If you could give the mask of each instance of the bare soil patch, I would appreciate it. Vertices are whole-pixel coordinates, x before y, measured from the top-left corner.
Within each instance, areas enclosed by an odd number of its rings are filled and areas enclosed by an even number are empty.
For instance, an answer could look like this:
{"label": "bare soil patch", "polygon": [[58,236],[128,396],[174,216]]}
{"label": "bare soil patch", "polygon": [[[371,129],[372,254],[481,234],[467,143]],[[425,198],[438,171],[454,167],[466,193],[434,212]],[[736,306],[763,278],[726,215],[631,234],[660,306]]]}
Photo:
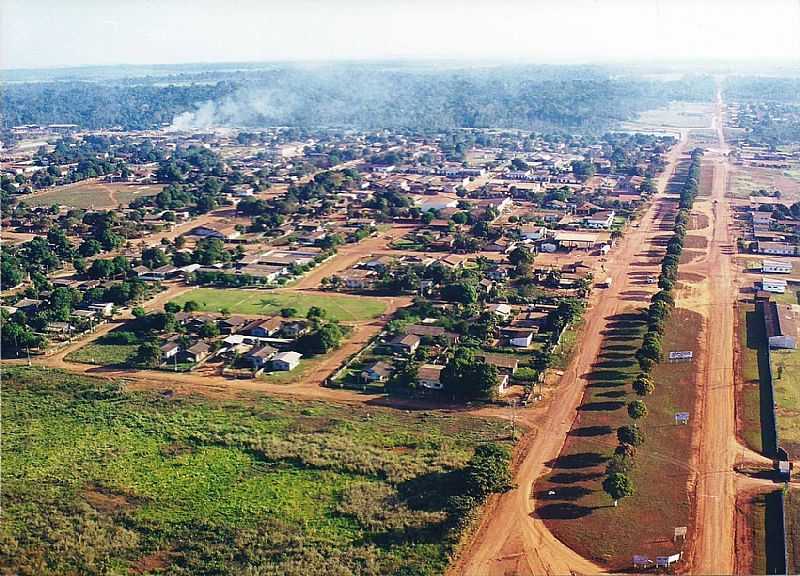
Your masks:
{"label": "bare soil patch", "polygon": [[684,242],[684,247],[688,249],[706,249],[708,245],[708,241],[706,237],[697,235],[686,235]]}

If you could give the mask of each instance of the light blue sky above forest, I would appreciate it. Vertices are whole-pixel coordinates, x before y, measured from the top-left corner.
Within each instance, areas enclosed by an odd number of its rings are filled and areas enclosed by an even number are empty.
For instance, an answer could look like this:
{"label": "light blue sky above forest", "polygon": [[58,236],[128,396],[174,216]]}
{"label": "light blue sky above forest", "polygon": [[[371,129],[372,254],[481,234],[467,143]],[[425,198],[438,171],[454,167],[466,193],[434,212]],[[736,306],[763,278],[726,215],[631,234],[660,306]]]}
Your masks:
{"label": "light blue sky above forest", "polygon": [[106,64],[406,58],[507,59],[537,62],[660,61],[711,60],[800,61],[800,0],[255,0],[0,0],[0,68],[17,68]]}

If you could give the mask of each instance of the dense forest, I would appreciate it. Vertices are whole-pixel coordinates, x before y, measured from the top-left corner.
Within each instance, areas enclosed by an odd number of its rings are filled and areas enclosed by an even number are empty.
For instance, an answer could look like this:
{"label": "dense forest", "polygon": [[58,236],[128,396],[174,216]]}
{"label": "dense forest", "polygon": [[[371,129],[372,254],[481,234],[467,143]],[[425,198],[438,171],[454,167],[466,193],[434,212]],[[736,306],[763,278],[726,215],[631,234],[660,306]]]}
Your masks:
{"label": "dense forest", "polygon": [[611,76],[600,68],[518,66],[453,68],[372,65],[360,64],[190,73],[103,81],[67,80],[8,84],[2,96],[3,127],[32,123],[74,123],[86,128],[120,127],[127,130],[154,127],[174,121],[176,128],[201,129],[219,125],[256,126],[270,125],[419,128],[510,127],[540,130],[562,129],[571,131],[598,132],[645,109],[661,106],[672,100],[707,100],[713,97],[713,82],[706,76],[676,81],[657,81],[625,76]]}

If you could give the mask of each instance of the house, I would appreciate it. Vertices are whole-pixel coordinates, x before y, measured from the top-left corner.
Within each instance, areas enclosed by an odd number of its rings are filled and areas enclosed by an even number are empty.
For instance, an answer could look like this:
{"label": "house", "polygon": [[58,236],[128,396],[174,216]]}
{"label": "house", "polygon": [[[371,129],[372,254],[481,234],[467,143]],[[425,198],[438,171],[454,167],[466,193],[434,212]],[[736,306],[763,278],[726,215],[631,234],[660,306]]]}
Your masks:
{"label": "house", "polygon": [[797,349],[797,344],[798,331],[797,314],[792,305],[786,304],[780,304],[773,302],[764,302],[760,304],[764,321],[769,347],[775,349]]}
{"label": "house", "polygon": [[245,326],[249,324],[250,320],[244,317],[235,315],[220,320],[218,324],[220,329],[220,332],[224,334],[233,334],[240,330]]}
{"label": "house", "polygon": [[265,338],[274,336],[276,334],[281,330],[284,320],[284,319],[279,316],[274,316],[264,319],[255,321],[248,326],[249,334],[252,336]]}
{"label": "house", "polygon": [[42,301],[37,299],[23,298],[14,305],[17,310],[21,310],[26,314],[33,314],[38,310],[42,303]]}
{"label": "house", "polygon": [[290,371],[298,366],[302,355],[295,351],[286,351],[275,355],[271,361],[273,369],[281,371]]}
{"label": "house", "polygon": [[603,211],[597,212],[589,216],[583,218],[583,222],[586,227],[596,229],[607,229],[612,227],[614,221],[615,213],[612,209],[612,211]]}
{"label": "house", "polygon": [[269,283],[275,283],[281,276],[287,272],[286,266],[254,263],[250,263],[237,270],[237,274],[248,276],[264,280]]}
{"label": "house", "polygon": [[261,346],[255,347],[248,352],[245,356],[245,359],[250,362],[254,370],[257,370],[262,368],[271,360],[275,357],[277,350],[271,346],[265,344]]}
{"label": "house", "polygon": [[537,241],[546,238],[548,231],[546,227],[539,225],[532,224],[523,225],[520,229],[520,233],[522,237],[526,240],[531,241]]}
{"label": "house", "polygon": [[338,275],[339,278],[347,289],[352,290],[362,290],[369,289],[373,284],[375,273],[370,270],[365,270],[353,269]]}
{"label": "house", "polygon": [[198,341],[198,342],[186,349],[185,354],[188,361],[195,363],[201,362],[209,356],[210,352],[210,348],[209,344],[203,341]]}
{"label": "house", "polygon": [[510,305],[505,303],[496,303],[492,304],[488,304],[485,309],[497,316],[502,320],[508,320],[512,313],[512,309]]}
{"label": "house", "polygon": [[201,238],[216,238],[224,240],[232,240],[240,237],[241,233],[232,226],[219,227],[205,226],[197,226],[189,231],[187,235],[200,237]]}
{"label": "house", "polygon": [[440,390],[444,387],[440,380],[441,373],[444,368],[444,365],[424,364],[418,368],[417,375],[417,384],[427,389]]}
{"label": "house", "polygon": [[102,303],[94,303],[89,305],[88,308],[97,312],[101,316],[105,318],[109,318],[113,315],[113,311],[114,305],[110,302],[106,302]]}
{"label": "house", "polygon": [[766,292],[782,294],[786,292],[787,283],[785,279],[775,278],[771,278],[763,276],[761,280],[761,284],[762,290],[766,291]]}
{"label": "house", "polygon": [[306,320],[291,320],[283,323],[281,330],[281,332],[284,337],[293,339],[308,332],[310,323]]}
{"label": "house", "polygon": [[507,341],[510,346],[522,348],[528,348],[532,343],[536,330],[531,328],[517,327],[500,327],[500,337]]}
{"label": "house", "polygon": [[160,346],[161,356],[162,361],[165,361],[176,356],[180,351],[180,345],[176,340],[166,342]]}
{"label": "house", "polygon": [[94,321],[97,316],[98,315],[96,311],[90,310],[78,309],[71,312],[70,317],[79,320],[90,321]]}
{"label": "house", "polygon": [[759,241],[754,243],[755,245],[755,251],[758,253],[776,255],[793,256],[797,255],[797,246],[783,242],[767,242]]}
{"label": "house", "polygon": [[481,359],[486,363],[496,368],[500,374],[510,375],[515,373],[518,368],[519,361],[516,356],[509,354],[487,353],[489,352],[476,355],[476,359]]}
{"label": "house", "polygon": [[590,216],[602,210],[601,207],[598,206],[589,202],[583,202],[575,208],[575,214],[583,216]]}
{"label": "house", "polygon": [[386,382],[390,376],[393,370],[392,365],[384,361],[376,361],[365,367],[360,374],[361,380],[364,382]]}
{"label": "house", "polygon": [[390,341],[388,345],[394,352],[409,355],[414,353],[419,346],[421,340],[419,336],[412,334],[399,334]]}
{"label": "house", "polygon": [[788,274],[793,272],[793,264],[790,262],[782,260],[772,260],[764,259],[762,262],[762,272],[767,273],[775,273]]}

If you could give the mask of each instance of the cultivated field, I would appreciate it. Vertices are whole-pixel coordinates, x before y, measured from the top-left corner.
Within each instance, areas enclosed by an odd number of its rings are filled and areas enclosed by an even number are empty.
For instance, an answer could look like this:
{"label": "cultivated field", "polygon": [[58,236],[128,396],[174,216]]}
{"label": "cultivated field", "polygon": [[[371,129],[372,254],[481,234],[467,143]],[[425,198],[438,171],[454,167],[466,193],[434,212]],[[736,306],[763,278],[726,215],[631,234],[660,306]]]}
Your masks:
{"label": "cultivated field", "polygon": [[386,309],[385,302],[378,298],[346,296],[342,295],[295,291],[275,291],[232,289],[198,288],[182,295],[173,301],[181,305],[190,300],[197,301],[201,310],[216,312],[226,308],[232,314],[266,315],[279,313],[282,308],[296,308],[296,316],[305,316],[311,306],[315,306],[323,309],[330,319],[344,321],[360,321],[379,317]]}
{"label": "cultivated field", "polygon": [[107,209],[116,208],[121,205],[126,206],[135,198],[142,196],[151,196],[160,192],[163,186],[158,184],[144,185],[125,183],[109,183],[92,182],[90,183],[79,183],[57,187],[31,196],[24,199],[27,204],[33,206],[49,206],[54,204],[86,209],[90,208],[99,209]]}
{"label": "cultivated field", "polygon": [[800,351],[773,351],[771,355],[773,372],[778,434],[780,445],[788,451],[791,459],[800,459]]}
{"label": "cultivated field", "polygon": [[476,444],[508,437],[505,422],[425,412],[411,414],[372,407],[248,397],[223,402],[155,393],[127,393],[111,382],[40,368],[11,368],[3,370],[4,480],[2,487],[4,514],[0,563],[4,572],[26,574],[154,573],[195,574],[442,574],[459,532],[448,494]]}

